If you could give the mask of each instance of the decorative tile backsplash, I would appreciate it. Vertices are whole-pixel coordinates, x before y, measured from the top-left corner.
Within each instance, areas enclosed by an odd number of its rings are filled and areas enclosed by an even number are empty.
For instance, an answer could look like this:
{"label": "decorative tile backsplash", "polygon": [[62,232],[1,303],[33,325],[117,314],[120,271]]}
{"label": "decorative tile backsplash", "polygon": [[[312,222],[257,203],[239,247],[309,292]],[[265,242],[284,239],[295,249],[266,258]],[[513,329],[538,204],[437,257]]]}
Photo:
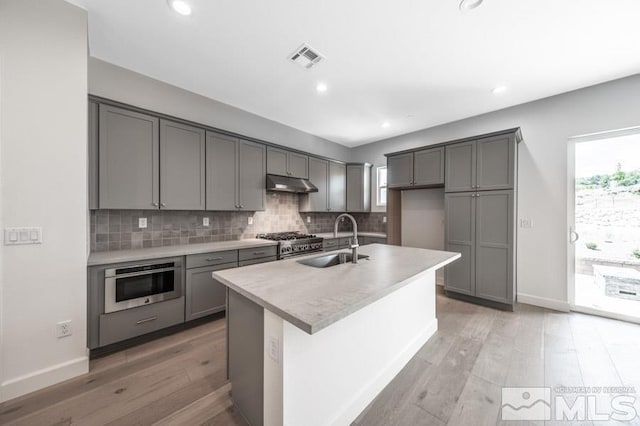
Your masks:
{"label": "decorative tile backsplash", "polygon": [[[223,241],[253,238],[259,233],[290,231],[297,231],[308,233],[332,232],[337,213],[298,213],[298,198],[297,194],[275,193],[267,193],[265,211],[257,212],[168,211],[156,210],[99,210],[91,211],[91,250],[95,252],[101,251]],[[386,225],[383,221],[384,213],[370,213],[368,214],[354,214],[360,231],[386,232]],[[351,231],[351,222],[347,220],[340,224],[340,231]],[[138,218],[147,218],[147,228],[142,229],[138,227]],[[210,223],[208,227],[203,226],[203,220],[207,216]],[[253,225],[248,225],[248,217],[253,217]],[[307,223],[307,217],[311,217],[311,223]]]}

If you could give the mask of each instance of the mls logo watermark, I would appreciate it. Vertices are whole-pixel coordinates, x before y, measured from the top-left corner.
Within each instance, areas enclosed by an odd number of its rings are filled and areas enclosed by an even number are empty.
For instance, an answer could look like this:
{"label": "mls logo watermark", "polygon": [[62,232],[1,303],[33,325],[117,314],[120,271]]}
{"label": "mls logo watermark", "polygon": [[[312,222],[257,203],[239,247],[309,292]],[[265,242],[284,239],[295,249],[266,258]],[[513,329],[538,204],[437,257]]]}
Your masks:
{"label": "mls logo watermark", "polygon": [[537,388],[524,388],[515,387],[511,388],[502,388],[502,420],[551,420],[551,389],[543,387]]}
{"label": "mls logo watermark", "polygon": [[623,422],[633,420],[638,416],[634,405],[636,400],[634,387],[567,387],[561,386],[554,389],[553,396],[551,387],[511,387],[502,389],[502,420],[517,420],[544,421],[552,420],[563,421],[609,421],[613,420]]}

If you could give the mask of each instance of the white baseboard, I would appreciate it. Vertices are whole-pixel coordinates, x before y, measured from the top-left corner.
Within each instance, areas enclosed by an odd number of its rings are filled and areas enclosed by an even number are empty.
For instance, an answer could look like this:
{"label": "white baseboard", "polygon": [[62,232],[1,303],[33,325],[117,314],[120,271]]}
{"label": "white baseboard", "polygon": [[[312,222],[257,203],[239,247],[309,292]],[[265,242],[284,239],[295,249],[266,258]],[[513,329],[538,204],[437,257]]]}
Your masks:
{"label": "white baseboard", "polygon": [[522,293],[517,293],[517,302],[531,305],[549,309],[564,312],[570,312],[570,305],[568,302],[555,299],[546,298]]}
{"label": "white baseboard", "polygon": [[433,319],[414,340],[409,343],[398,355],[367,384],[362,389],[359,393],[355,395],[345,408],[328,424],[334,425],[351,424],[354,420],[362,411],[391,381],[406,365],[420,349],[436,332],[438,328],[438,323],[437,319]]}
{"label": "white baseboard", "polygon": [[0,403],[47,387],[81,375],[87,373],[89,368],[89,360],[88,356],[84,356],[43,369],[15,378],[5,381],[0,384]]}

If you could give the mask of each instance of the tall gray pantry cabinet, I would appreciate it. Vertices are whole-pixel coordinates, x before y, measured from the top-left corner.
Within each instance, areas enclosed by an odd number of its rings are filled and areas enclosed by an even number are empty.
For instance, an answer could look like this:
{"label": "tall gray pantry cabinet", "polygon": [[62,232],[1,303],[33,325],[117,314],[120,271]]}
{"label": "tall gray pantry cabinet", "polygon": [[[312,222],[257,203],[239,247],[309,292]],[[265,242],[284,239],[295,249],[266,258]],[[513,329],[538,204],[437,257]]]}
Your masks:
{"label": "tall gray pantry cabinet", "polygon": [[446,146],[445,209],[445,250],[461,252],[463,257],[445,268],[445,291],[478,298],[503,305],[513,305],[515,298],[515,208],[517,157],[517,137],[515,133],[507,133]]}

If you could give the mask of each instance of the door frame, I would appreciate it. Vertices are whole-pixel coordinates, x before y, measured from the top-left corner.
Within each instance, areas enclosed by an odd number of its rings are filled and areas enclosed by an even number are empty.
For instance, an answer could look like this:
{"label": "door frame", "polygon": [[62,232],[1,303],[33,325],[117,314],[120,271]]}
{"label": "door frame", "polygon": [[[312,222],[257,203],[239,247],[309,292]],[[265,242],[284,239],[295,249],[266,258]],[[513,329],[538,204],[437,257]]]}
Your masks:
{"label": "door frame", "polygon": [[576,144],[584,142],[590,142],[605,139],[610,139],[629,135],[640,134],[640,126],[636,126],[621,129],[574,136],[568,138],[567,145],[567,218],[565,234],[567,238],[566,242],[567,246],[567,292],[570,310],[573,311],[615,319],[629,322],[640,323],[640,318],[632,317],[627,315],[610,312],[589,307],[579,306],[575,306],[575,242],[580,241],[579,237],[573,244],[571,241],[575,227],[575,148]]}

